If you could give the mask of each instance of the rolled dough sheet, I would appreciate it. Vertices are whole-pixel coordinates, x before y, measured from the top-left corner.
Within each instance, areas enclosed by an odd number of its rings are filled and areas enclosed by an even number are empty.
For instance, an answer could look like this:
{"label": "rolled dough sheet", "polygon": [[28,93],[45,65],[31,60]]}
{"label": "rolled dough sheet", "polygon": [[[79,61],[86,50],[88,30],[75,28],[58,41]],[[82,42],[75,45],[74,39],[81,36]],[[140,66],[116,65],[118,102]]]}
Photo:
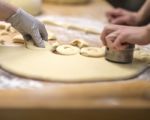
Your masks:
{"label": "rolled dough sheet", "polygon": [[50,81],[59,82],[88,82],[103,81],[107,81],[124,79],[128,79],[138,75],[140,73],[147,67],[147,64],[140,60],[135,59],[133,63],[131,64],[120,64],[112,63],[107,61],[103,58],[93,58],[81,56],[80,54],[69,56],[65,56],[52,53],[50,50],[41,50],[29,49],[24,46],[14,47],[10,47],[0,46],[0,66],[5,70],[16,75],[28,78]]}

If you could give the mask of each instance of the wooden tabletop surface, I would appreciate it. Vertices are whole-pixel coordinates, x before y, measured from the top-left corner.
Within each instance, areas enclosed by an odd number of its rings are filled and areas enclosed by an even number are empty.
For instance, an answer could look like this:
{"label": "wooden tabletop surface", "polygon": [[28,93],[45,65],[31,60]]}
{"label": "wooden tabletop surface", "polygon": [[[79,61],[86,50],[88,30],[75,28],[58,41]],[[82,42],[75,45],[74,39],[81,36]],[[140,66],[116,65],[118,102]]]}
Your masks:
{"label": "wooden tabletop surface", "polygon": [[[44,82],[45,88],[37,89],[27,89],[29,90],[23,89],[6,89],[0,90],[0,109],[4,109],[6,110],[11,108],[14,109],[40,109],[38,108],[45,109],[58,110],[65,109],[83,109],[87,110],[92,109],[104,110],[105,111],[106,109],[111,110],[110,115],[114,112],[113,108],[124,109],[140,109],[144,110],[150,108],[150,82],[147,77],[147,80],[143,79],[135,80],[131,80],[112,82],[103,82],[79,84],[50,83]],[[94,0],[90,3],[85,5],[79,5],[73,6],[65,5],[43,4],[43,15],[58,15],[78,17],[94,19],[99,20],[106,22],[105,13],[108,10],[113,8],[106,1],[102,0]],[[0,115],[5,118],[10,118],[5,113],[11,113],[17,118],[15,114],[11,111],[1,112],[0,111]],[[88,111],[88,114],[92,113],[93,117],[96,115],[90,111]],[[109,118],[109,114],[107,115],[104,111],[104,116]],[[150,70],[148,70],[146,74],[150,74]],[[57,114],[61,112],[57,111],[55,116],[56,118]],[[66,114],[61,116],[68,116],[66,112]],[[117,112],[113,114],[116,114],[120,111],[115,111]],[[142,113],[143,116],[147,112]],[[83,115],[88,116],[84,112]],[[23,115],[24,112],[20,114]],[[35,116],[40,116],[39,114]],[[35,118],[38,119],[38,117]],[[85,118],[88,119],[88,117]],[[44,112],[43,115],[44,117]]]}

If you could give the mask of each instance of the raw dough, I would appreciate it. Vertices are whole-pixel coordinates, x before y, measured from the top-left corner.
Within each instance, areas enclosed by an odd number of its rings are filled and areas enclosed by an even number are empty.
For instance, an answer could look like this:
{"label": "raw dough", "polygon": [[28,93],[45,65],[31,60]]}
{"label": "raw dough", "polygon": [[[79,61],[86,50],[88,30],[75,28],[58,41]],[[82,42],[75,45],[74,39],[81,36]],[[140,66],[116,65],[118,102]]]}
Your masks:
{"label": "raw dough", "polygon": [[11,26],[7,28],[8,33],[9,32],[16,33],[18,31]]}
{"label": "raw dough", "polygon": [[27,11],[28,12],[33,15],[37,15],[41,12],[42,4],[42,0],[4,0],[7,2],[15,6],[20,7]]}
{"label": "raw dough", "polygon": [[[87,82],[106,81],[115,80],[126,79],[131,78],[136,76],[140,73],[145,69],[147,68],[147,64],[144,61],[135,59],[132,64],[118,64],[109,62],[104,59],[104,57],[100,58],[91,58],[82,56],[79,54],[68,56],[58,55],[48,50],[43,49],[43,50],[28,49],[24,46],[16,47],[10,47],[0,46],[0,66],[7,71],[16,75],[21,76],[28,78],[30,78],[49,81],[60,82]],[[146,57],[150,58],[150,55]]]}
{"label": "raw dough", "polygon": [[91,0],[43,0],[46,2],[51,2],[61,4],[77,4],[86,3],[90,1]]}
{"label": "raw dough", "polygon": [[150,64],[150,53],[142,50],[139,48],[139,49],[134,51],[134,56],[137,60],[142,61],[143,61],[148,64]]}
{"label": "raw dough", "polygon": [[76,39],[72,41],[71,41],[70,45],[71,43],[71,45],[79,47],[79,48],[88,47],[90,45],[84,40],[80,39]]}
{"label": "raw dough", "polygon": [[74,55],[79,53],[80,51],[80,49],[76,47],[69,45],[61,45],[57,47],[56,50],[58,54],[65,55]]}
{"label": "raw dough", "polygon": [[55,34],[50,31],[46,31],[48,32],[48,39],[49,41],[54,40],[56,40],[57,39],[55,35]]}
{"label": "raw dough", "polygon": [[25,42],[25,41],[22,35],[20,34],[15,36],[14,35],[13,42],[15,43],[19,43],[24,44]]}
{"label": "raw dough", "polygon": [[46,51],[49,50],[49,51],[52,50],[52,47],[48,42],[44,41],[45,45],[45,48],[36,47],[33,42],[34,41],[26,41],[25,44],[28,49],[35,50],[43,50],[41,51],[46,50]]}
{"label": "raw dough", "polygon": [[49,25],[59,26],[65,28],[70,28],[71,30],[71,25],[68,23],[64,23],[56,21],[44,20],[42,20],[43,23]]}
{"label": "raw dough", "polygon": [[81,27],[81,26],[67,23],[64,23],[56,21],[46,20],[42,20],[42,21],[44,24],[57,26],[69,29],[77,30],[78,31],[82,31],[86,33],[100,35],[100,32],[96,30],[88,28]]}
{"label": "raw dough", "polygon": [[9,32],[8,32],[4,30],[0,32],[0,35],[4,36],[5,35],[9,35]]}
{"label": "raw dough", "polygon": [[0,22],[0,30],[7,30],[11,25],[8,23],[4,22]]}
{"label": "raw dough", "polygon": [[61,45],[57,40],[56,42],[52,43],[51,42],[52,47],[51,51],[54,52],[55,52],[57,47]]}
{"label": "raw dough", "polygon": [[82,48],[80,54],[81,52],[81,55],[89,57],[104,57],[105,53],[105,47],[97,48],[99,47],[84,47],[86,48]]}
{"label": "raw dough", "polygon": [[0,45],[5,45],[5,41],[4,40],[0,40]]}

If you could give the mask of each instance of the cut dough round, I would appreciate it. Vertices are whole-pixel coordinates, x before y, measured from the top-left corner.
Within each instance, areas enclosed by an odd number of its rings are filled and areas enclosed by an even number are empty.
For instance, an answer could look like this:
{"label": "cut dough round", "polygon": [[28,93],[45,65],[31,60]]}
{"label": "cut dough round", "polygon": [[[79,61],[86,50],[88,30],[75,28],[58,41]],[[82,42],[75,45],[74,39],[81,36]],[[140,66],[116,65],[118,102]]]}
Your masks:
{"label": "cut dough round", "polygon": [[14,35],[13,41],[14,43],[18,43],[23,44],[25,43],[25,41],[22,35],[20,34],[15,36]]}
{"label": "cut dough round", "polygon": [[80,39],[76,39],[72,41],[71,41],[70,45],[71,43],[71,45],[79,47],[79,48],[88,47],[90,45],[84,40]]}
{"label": "cut dough round", "polygon": [[84,47],[86,48],[82,48],[80,52],[81,55],[89,57],[103,57],[105,54],[105,47],[100,48],[96,47]]}
{"label": "cut dough round", "polygon": [[57,53],[63,55],[74,55],[79,53],[80,51],[80,49],[76,47],[69,45],[60,45],[60,46],[56,48]]}

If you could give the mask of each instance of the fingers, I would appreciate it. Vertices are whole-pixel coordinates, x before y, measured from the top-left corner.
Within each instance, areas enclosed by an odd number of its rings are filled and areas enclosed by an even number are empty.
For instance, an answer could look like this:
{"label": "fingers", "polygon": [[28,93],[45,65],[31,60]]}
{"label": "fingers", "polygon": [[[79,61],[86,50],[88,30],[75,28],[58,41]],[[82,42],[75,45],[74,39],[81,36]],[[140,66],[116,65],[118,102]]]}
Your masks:
{"label": "fingers", "polygon": [[31,35],[34,42],[36,46],[44,48],[45,47],[44,42],[42,39],[42,38],[38,29],[36,29],[36,31],[35,29]]}
{"label": "fingers", "polygon": [[43,40],[48,41],[48,34],[46,29],[44,25],[42,23],[40,29],[40,33],[41,35]]}
{"label": "fingers", "polygon": [[127,20],[125,16],[121,17],[119,17],[115,19],[112,20],[111,23],[114,24],[126,25],[127,24]]}
{"label": "fingers", "polygon": [[114,49],[113,46],[113,44],[119,33],[118,31],[110,33],[107,37],[106,35],[106,39],[105,37],[107,43],[107,47]]}
{"label": "fingers", "polygon": [[119,28],[118,30],[117,28],[117,30],[110,33],[105,36],[105,40],[106,44],[107,47],[115,50],[123,50],[128,47],[128,44],[126,44],[127,42],[126,43],[126,38],[122,33]]}
{"label": "fingers", "polygon": [[108,48],[112,48],[113,50],[113,43],[115,38],[111,37],[106,37],[107,46]]}
{"label": "fingers", "polygon": [[123,50],[127,48],[128,46],[128,45],[125,41],[125,37],[121,34],[119,35],[118,36],[114,41],[113,46],[112,44],[112,48],[120,51],[121,50]]}
{"label": "fingers", "polygon": [[124,10],[120,8],[116,8],[118,9],[114,9],[110,11],[106,12],[106,17],[107,17],[109,22],[112,23],[113,20],[119,17],[123,16],[124,11],[123,13]]}
{"label": "fingers", "polygon": [[119,29],[121,26],[117,25],[109,25],[105,27],[101,35],[101,39],[104,45],[107,46],[107,43],[105,37],[106,39],[106,36],[115,31]]}

